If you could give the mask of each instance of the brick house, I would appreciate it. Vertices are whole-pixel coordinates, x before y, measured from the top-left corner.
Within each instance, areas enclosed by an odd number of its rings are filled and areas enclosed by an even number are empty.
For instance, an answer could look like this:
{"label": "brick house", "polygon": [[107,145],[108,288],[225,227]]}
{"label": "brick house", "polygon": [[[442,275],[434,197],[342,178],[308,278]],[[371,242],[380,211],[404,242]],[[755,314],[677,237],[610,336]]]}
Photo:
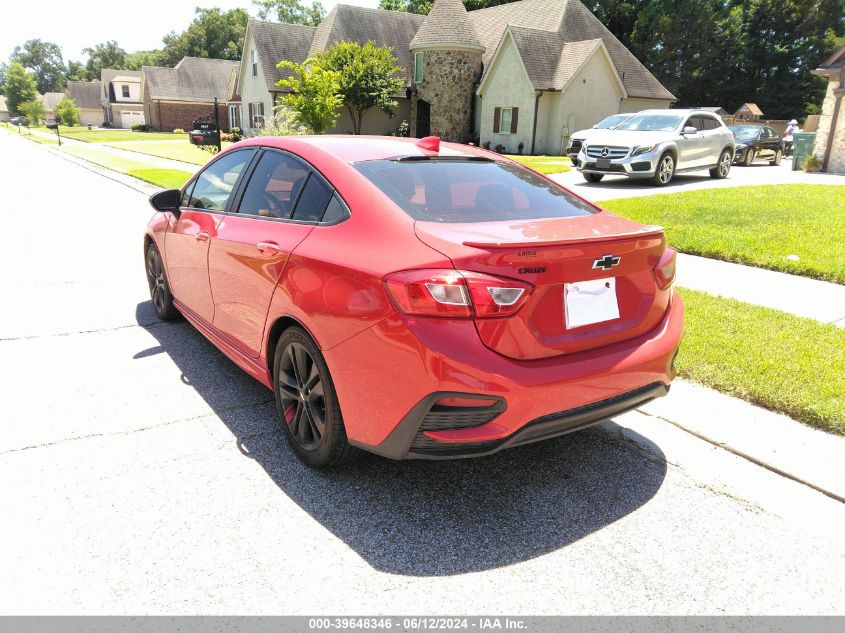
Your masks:
{"label": "brick house", "polygon": [[191,129],[194,119],[203,116],[213,116],[215,97],[218,103],[218,113],[221,129],[227,132],[230,128],[227,104],[231,95],[231,87],[238,65],[237,61],[189,57],[185,57],[173,68],[146,66],[142,67],[141,94],[146,120],[159,131],[169,131],[180,128],[186,130]]}
{"label": "brick house", "polygon": [[[242,120],[244,129],[256,128],[262,117],[270,113],[282,89],[275,84],[282,75],[276,64],[282,60],[300,62],[340,41],[371,42],[391,48],[406,77],[405,92],[395,96],[398,103],[396,117],[391,119],[379,111],[369,110],[363,121],[364,134],[392,134],[403,120],[408,121],[412,135],[438,134],[446,140],[487,142],[515,153],[521,145],[526,153],[560,154],[572,132],[588,127],[610,114],[671,106],[676,98],[621,44],[579,0],[524,0],[467,12],[461,0],[436,0],[428,16],[338,4],[317,27],[250,21],[247,27],[236,92],[242,99]],[[352,128],[347,112],[341,109],[337,125],[329,132],[346,133]]]}
{"label": "brick house", "polygon": [[814,154],[821,162],[823,171],[845,174],[845,115],[843,101],[845,94],[845,46],[842,46],[817,69],[812,73],[828,80],[826,95],[823,102],[814,148]]}

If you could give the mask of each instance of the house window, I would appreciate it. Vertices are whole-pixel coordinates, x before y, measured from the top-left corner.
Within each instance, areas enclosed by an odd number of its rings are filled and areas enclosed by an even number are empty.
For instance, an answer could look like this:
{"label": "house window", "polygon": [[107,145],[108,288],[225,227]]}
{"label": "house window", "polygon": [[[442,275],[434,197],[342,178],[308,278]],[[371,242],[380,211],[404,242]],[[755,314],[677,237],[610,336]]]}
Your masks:
{"label": "house window", "polygon": [[252,76],[257,76],[258,72],[257,54],[255,50],[251,50],[251,54]]}
{"label": "house window", "polygon": [[264,123],[264,107],[262,102],[248,104],[248,108],[250,127],[253,128],[258,128]]}
{"label": "house window", "polygon": [[122,96],[125,98],[129,98],[130,97],[130,93],[129,86],[127,85],[122,85],[121,88],[122,92]]}
{"label": "house window", "polygon": [[229,124],[230,128],[240,127],[239,116],[239,107],[236,105],[229,105]]}
{"label": "house window", "polygon": [[423,52],[416,52],[414,58],[414,83],[421,83],[423,80]]}
{"label": "house window", "polygon": [[504,134],[516,134],[518,126],[518,112],[519,108],[513,107],[497,108],[494,111],[493,132]]}

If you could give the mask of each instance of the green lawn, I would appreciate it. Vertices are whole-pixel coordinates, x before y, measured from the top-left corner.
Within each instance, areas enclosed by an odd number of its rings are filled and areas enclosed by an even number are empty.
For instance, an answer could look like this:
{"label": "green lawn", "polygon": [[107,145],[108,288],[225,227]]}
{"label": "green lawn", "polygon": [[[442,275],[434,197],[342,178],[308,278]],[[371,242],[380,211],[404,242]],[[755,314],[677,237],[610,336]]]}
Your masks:
{"label": "green lawn", "polygon": [[60,148],[67,153],[115,171],[141,179],[164,188],[175,188],[180,187],[193,175],[187,171],[151,168],[148,164],[138,161],[112,155],[98,150],[94,147],[72,146],[74,147],[64,146]]}
{"label": "green lawn", "polygon": [[[210,160],[212,154],[194,145],[191,145],[186,136],[178,140],[134,141],[107,143],[109,146],[125,150],[196,164],[203,165]],[[232,143],[224,142],[221,146],[226,147]]]}
{"label": "green lawn", "polygon": [[664,225],[670,243],[683,252],[837,282],[845,282],[845,186],[817,185],[768,185],[702,190],[607,201],[601,203],[605,208],[643,223]]}
{"label": "green lawn", "polygon": [[187,172],[178,170],[147,168],[142,169],[130,169],[127,173],[131,176],[166,189],[174,189],[181,188],[190,176]]}
{"label": "green lawn", "polygon": [[845,434],[845,329],[761,307],[688,289],[679,289],[687,308],[685,335],[677,361],[677,368],[681,376],[778,412],[784,413],[805,423],[839,434]]}
{"label": "green lawn", "polygon": [[570,159],[565,156],[537,156],[515,155],[506,155],[507,157],[523,164],[543,174],[549,174],[565,172],[572,170],[572,165]]}

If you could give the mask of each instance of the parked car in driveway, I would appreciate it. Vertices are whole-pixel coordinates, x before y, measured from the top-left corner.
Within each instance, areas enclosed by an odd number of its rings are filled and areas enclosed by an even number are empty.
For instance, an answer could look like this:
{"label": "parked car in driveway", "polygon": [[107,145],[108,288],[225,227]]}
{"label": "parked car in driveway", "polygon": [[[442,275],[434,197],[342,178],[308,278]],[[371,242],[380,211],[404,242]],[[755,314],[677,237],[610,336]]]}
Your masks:
{"label": "parked car in driveway", "polygon": [[19,115],[10,119],[10,124],[17,126],[29,126],[28,119],[24,116]]}
{"label": "parked car in driveway", "polygon": [[734,135],[736,139],[734,162],[744,165],[749,167],[756,159],[768,160],[770,165],[779,165],[783,156],[783,140],[775,130],[767,126],[743,125],[735,125],[727,127]]}
{"label": "parked car in driveway", "polygon": [[676,173],[708,169],[712,178],[727,178],[732,163],[735,143],[734,136],[718,116],[699,110],[647,110],[638,113],[612,129],[598,131],[583,144],[577,158],[577,168],[589,182],[599,182],[605,175],[619,175],[631,178],[650,179],[654,185],[663,186],[669,183]]}
{"label": "parked car in driveway", "polygon": [[633,116],[633,113],[621,113],[608,116],[603,119],[590,128],[585,130],[581,130],[572,134],[569,147],[567,148],[566,153],[572,161],[573,165],[576,165],[577,157],[583,142],[588,139],[593,130],[613,129],[621,123]]}
{"label": "parked car in driveway", "polygon": [[429,137],[420,141],[390,137],[258,137],[233,144],[209,162],[182,189],[159,192],[150,199],[156,212],[144,237],[146,271],[153,305],[162,320],[183,316],[243,370],[275,392],[278,419],[297,455],[312,467],[332,466],[365,449],[393,459],[477,456],[575,431],[667,394],[683,329],[683,303],[673,289],[676,256],[660,227],[640,225],[582,200],[556,183],[498,154]]}

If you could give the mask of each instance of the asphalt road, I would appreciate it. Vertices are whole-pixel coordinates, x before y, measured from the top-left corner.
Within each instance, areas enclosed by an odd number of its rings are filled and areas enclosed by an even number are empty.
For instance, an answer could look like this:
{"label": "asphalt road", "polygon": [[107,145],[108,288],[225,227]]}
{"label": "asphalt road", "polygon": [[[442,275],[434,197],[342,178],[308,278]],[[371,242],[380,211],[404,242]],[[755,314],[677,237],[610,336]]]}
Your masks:
{"label": "asphalt road", "polygon": [[574,435],[477,460],[395,463],[371,456],[329,473],[310,472],[294,458],[274,420],[270,392],[240,372],[185,322],[159,323],[149,303],[142,265],[141,235],[151,212],[144,195],[51,154],[45,147],[0,132],[1,255],[0,378],[0,613],[171,614],[380,614],[647,614],[844,613],[845,548],[842,543],[843,505],[639,413]]}

